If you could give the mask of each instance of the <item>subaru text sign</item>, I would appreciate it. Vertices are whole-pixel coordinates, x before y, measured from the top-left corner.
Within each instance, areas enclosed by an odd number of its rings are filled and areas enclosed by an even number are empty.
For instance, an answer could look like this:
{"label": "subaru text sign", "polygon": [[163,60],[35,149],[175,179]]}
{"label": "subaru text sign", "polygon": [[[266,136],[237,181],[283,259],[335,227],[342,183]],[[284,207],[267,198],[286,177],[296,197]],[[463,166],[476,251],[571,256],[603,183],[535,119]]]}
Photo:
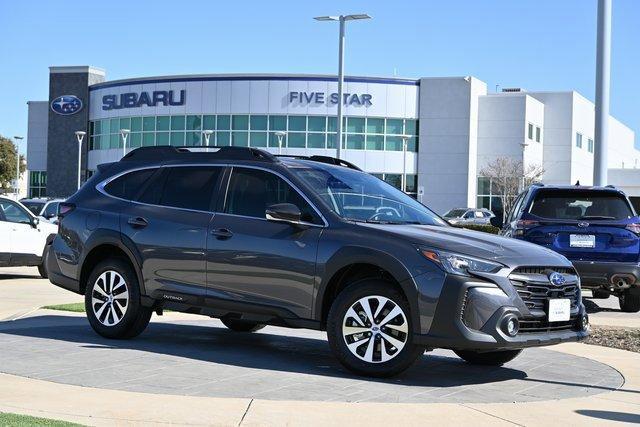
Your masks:
{"label": "subaru text sign", "polygon": [[82,109],[83,105],[82,101],[77,97],[73,95],[63,95],[56,98],[52,101],[50,105],[52,110],[56,113],[62,115],[71,115],[76,113]]}
{"label": "subaru text sign", "polygon": [[[289,92],[288,99],[288,103],[311,104],[319,104],[336,105],[339,101],[339,97],[338,93],[325,94],[325,92]],[[343,93],[343,105],[358,106],[368,106],[372,105],[372,94],[359,94]]]}
{"label": "subaru text sign", "polygon": [[178,98],[173,90],[163,91],[143,92],[137,93],[133,92],[125,93],[119,95],[106,95],[102,97],[102,110],[108,110],[130,108],[137,108],[143,106],[153,107],[158,105],[169,106],[180,106],[185,104],[186,94],[186,90],[180,90]]}

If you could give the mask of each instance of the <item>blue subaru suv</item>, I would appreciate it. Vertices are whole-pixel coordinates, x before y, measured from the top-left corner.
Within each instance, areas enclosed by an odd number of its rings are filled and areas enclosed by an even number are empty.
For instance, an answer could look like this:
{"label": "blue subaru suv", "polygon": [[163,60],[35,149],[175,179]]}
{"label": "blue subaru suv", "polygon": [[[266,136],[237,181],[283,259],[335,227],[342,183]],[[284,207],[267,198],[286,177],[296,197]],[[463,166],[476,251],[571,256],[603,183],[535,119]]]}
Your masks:
{"label": "blue subaru suv", "polygon": [[592,290],[594,298],[606,298],[612,295],[618,297],[622,312],[640,312],[640,218],[624,193],[614,187],[560,186],[546,186],[535,183],[518,196],[511,212],[504,220],[504,225],[497,218],[492,224],[501,227],[501,235],[542,245],[567,257],[573,264],[581,277],[581,287]]}

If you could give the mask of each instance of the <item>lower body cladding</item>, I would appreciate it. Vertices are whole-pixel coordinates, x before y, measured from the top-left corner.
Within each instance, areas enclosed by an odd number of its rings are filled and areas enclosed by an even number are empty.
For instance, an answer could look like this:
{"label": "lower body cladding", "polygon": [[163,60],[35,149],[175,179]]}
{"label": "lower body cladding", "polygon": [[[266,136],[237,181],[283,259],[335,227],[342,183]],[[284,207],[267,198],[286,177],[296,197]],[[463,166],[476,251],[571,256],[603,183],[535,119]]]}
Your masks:
{"label": "lower body cladding", "polygon": [[570,304],[569,320],[549,321],[548,309],[549,299],[538,298],[534,303],[520,297],[520,290],[513,286],[508,277],[499,277],[496,283],[476,278],[448,275],[445,281],[429,330],[415,336],[416,342],[430,348],[445,348],[457,350],[491,351],[512,350],[580,340],[588,336],[589,324],[588,317],[580,296],[578,283],[575,287],[575,293],[567,294]]}
{"label": "lower body cladding", "polygon": [[597,289],[602,288],[614,291],[620,291],[634,287],[640,286],[640,263],[605,262],[599,261],[572,261],[581,278],[583,288],[590,289]]}

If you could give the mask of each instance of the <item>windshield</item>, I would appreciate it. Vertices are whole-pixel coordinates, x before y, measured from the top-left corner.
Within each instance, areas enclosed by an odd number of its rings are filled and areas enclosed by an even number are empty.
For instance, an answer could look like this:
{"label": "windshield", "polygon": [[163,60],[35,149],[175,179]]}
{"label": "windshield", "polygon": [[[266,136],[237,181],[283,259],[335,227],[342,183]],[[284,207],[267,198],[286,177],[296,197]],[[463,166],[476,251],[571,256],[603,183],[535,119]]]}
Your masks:
{"label": "windshield", "polygon": [[588,190],[564,190],[560,191],[540,191],[536,196],[530,210],[530,214],[545,218],[573,220],[592,219],[625,219],[633,217],[633,213],[625,197],[618,193]]}
{"label": "windshield", "polygon": [[387,183],[369,174],[341,167],[319,164],[308,165],[301,162],[292,162],[287,166],[325,201],[328,207],[340,216],[348,220],[377,223],[401,224],[447,225],[444,221],[426,207]]}
{"label": "windshield", "polygon": [[36,216],[40,215],[40,213],[45,203],[43,202],[23,201],[24,202],[20,202]]}
{"label": "windshield", "polygon": [[446,218],[458,218],[462,216],[467,210],[465,209],[453,209],[449,211],[443,216]]}

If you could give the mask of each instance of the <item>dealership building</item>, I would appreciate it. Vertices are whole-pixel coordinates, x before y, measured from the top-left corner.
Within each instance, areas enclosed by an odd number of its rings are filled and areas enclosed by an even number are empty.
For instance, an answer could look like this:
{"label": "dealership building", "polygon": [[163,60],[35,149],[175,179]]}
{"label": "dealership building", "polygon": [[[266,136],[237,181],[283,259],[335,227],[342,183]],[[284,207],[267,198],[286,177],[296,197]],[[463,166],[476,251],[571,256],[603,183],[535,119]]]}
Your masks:
{"label": "dealership building", "polygon": [[[254,147],[290,155],[336,155],[337,104],[342,101],[344,117],[342,158],[400,188],[404,170],[407,192],[441,213],[453,207],[485,207],[499,211],[499,200],[488,179],[481,177],[481,170],[496,157],[507,156],[522,162],[526,167],[537,166],[544,168],[543,183],[591,185],[593,178],[594,104],[576,92],[539,92],[511,89],[498,93],[487,93],[487,84],[474,77],[428,77],[416,79],[369,77],[345,77],[343,100],[338,99],[336,76],[322,75],[274,74],[218,74],[148,77],[109,81],[103,70],[87,66],[66,67],[50,67],[48,101],[29,101],[27,152],[30,196],[69,196],[77,186],[78,148],[75,132],[86,131],[80,155],[83,180],[91,175],[98,164],[119,160],[124,152],[138,147],[159,145],[192,146],[209,145]],[[634,132],[611,116],[608,155],[610,183],[625,189],[631,196],[640,196],[640,151],[634,148]]]}

